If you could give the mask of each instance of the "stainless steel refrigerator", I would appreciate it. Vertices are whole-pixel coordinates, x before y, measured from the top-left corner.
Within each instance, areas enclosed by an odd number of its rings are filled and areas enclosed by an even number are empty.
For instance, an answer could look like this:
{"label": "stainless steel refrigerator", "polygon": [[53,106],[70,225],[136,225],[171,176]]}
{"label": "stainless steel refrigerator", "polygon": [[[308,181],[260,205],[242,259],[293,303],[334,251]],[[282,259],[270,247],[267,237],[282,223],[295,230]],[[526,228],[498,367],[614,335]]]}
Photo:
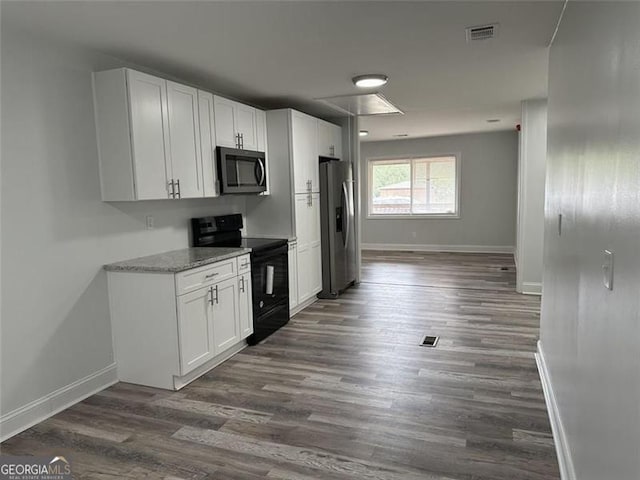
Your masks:
{"label": "stainless steel refrigerator", "polygon": [[354,235],[354,189],[352,169],[350,162],[326,159],[321,159],[320,168],[320,193],[321,215],[322,245],[322,270],[323,288],[318,297],[323,298],[335,298],[347,288],[354,283],[356,270],[355,240]]}

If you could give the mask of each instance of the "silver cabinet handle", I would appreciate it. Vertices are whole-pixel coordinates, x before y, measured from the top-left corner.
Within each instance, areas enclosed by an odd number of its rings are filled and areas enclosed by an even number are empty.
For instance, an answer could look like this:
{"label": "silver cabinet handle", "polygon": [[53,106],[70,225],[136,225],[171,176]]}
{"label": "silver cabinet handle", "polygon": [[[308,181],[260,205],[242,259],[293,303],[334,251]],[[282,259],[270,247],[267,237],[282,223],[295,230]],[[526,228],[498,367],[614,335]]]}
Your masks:
{"label": "silver cabinet handle", "polygon": [[240,135],[241,143],[241,147],[239,148],[244,149],[244,136],[242,132]]}
{"label": "silver cabinet handle", "polygon": [[236,148],[239,149],[240,149],[240,133],[236,133],[235,137],[236,141]]}
{"label": "silver cabinet handle", "polygon": [[[181,193],[180,184],[180,180],[178,179],[175,184],[177,188],[177,198],[180,199],[181,199]],[[175,194],[174,197],[175,199]]]}
{"label": "silver cabinet handle", "polygon": [[213,273],[211,274],[205,275],[205,279],[209,279],[214,277],[218,275],[218,273]]}
{"label": "silver cabinet handle", "polygon": [[210,305],[213,305],[214,301],[213,291],[213,287],[210,287],[209,290],[210,297],[209,302]]}
{"label": "silver cabinet handle", "polygon": [[[168,193],[169,198],[175,198],[175,185],[173,179],[171,179],[168,183],[168,187],[170,187],[170,191]],[[169,188],[168,189],[169,191]]]}
{"label": "silver cabinet handle", "polygon": [[248,266],[250,264],[247,262],[243,263],[240,266],[240,268],[244,268]]}
{"label": "silver cabinet handle", "polygon": [[217,285],[214,287],[213,288],[215,292],[215,303],[217,304],[219,303],[218,292],[218,287]]}
{"label": "silver cabinet handle", "polygon": [[240,290],[243,294],[245,292],[244,279],[244,277],[240,277]]}

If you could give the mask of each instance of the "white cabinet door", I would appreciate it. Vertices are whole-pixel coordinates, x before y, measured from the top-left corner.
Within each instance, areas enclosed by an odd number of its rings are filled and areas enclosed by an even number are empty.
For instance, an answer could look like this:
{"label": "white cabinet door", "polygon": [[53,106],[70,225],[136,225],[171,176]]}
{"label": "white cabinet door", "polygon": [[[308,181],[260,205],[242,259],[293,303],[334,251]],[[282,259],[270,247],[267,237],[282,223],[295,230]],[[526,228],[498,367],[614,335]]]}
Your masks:
{"label": "white cabinet door", "polygon": [[323,120],[318,120],[318,147],[319,155],[337,158],[342,158],[342,129],[338,126]]}
{"label": "white cabinet door", "polygon": [[317,192],[311,195],[311,205],[309,209],[309,214],[310,218],[308,219],[310,253],[309,277],[310,289],[312,295],[319,293],[322,289],[322,264],[321,239],[320,196]]}
{"label": "white cabinet door", "polygon": [[127,80],[130,106],[131,136],[133,156],[136,200],[169,198],[170,192],[167,181],[171,177],[170,166],[167,106],[167,84],[165,80],[156,77],[127,69]]}
{"label": "white cabinet door", "polygon": [[257,137],[256,114],[256,109],[250,106],[234,102],[235,133],[241,135],[241,148],[247,150],[257,150]]}
{"label": "white cabinet door", "polygon": [[330,124],[323,120],[318,119],[317,123],[318,137],[318,150],[319,156],[330,156],[332,142]]}
{"label": "white cabinet door", "polygon": [[290,243],[288,251],[289,285],[289,297],[290,309],[295,308],[298,304],[298,291],[297,284],[298,280],[297,257],[297,247],[296,243]]}
{"label": "white cabinet door", "polygon": [[266,185],[266,191],[261,193],[260,195],[270,195],[270,188],[271,174],[269,168],[270,167],[269,160],[267,139],[267,135],[266,112],[262,110],[256,109],[256,133],[257,143],[256,150],[265,153],[265,167],[267,172]]}
{"label": "white cabinet door", "polygon": [[333,148],[332,153],[333,151],[333,157],[343,159],[342,136],[342,127],[335,125],[331,124],[331,139],[332,137],[331,145]]}
{"label": "white cabinet door", "polygon": [[235,128],[235,118],[234,120],[235,110],[234,105],[236,102],[220,97],[214,95],[214,104],[216,145],[232,148],[237,148],[237,142]]}
{"label": "white cabinet door", "polygon": [[203,288],[193,292],[177,297],[178,331],[179,338],[180,370],[182,376],[214,357],[214,349],[212,325],[212,291],[208,288]]}
{"label": "white cabinet door", "polygon": [[266,111],[255,109],[256,117],[256,150],[267,153],[268,149],[267,142],[267,134],[266,115]]}
{"label": "white cabinet door", "polygon": [[294,182],[294,191],[296,194],[301,193],[307,193],[310,189],[313,191],[319,191],[319,165],[317,139],[317,119],[296,111],[292,111],[292,131]]}
{"label": "white cabinet door", "polygon": [[171,177],[176,184],[175,189],[177,198],[188,198],[203,197],[202,166],[200,143],[200,138],[198,98],[198,93],[195,88],[168,81],[167,88],[169,127],[171,169],[172,173]]}
{"label": "white cabinet door", "polygon": [[219,195],[215,150],[216,145],[214,111],[214,99],[212,94],[202,91],[198,91],[198,104],[200,135],[200,144],[202,163],[203,188],[205,197],[214,197]]}
{"label": "white cabinet door", "polygon": [[253,333],[252,295],[251,284],[251,273],[249,272],[238,277],[239,287],[239,312],[240,334],[240,338],[244,339]]}
{"label": "white cabinet door", "polygon": [[220,354],[240,341],[238,278],[231,278],[213,286],[213,327],[214,349],[216,355]]}

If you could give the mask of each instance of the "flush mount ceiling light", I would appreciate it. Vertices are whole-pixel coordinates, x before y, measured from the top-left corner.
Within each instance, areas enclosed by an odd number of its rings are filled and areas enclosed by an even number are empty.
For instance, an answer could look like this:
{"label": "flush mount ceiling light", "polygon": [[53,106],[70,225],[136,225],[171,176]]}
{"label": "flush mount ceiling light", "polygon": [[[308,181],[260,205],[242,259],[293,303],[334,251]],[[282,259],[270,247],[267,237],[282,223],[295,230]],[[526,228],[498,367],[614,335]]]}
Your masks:
{"label": "flush mount ceiling light", "polygon": [[360,130],[359,132],[359,136],[362,137],[368,136],[369,134],[370,133],[366,130]]}
{"label": "flush mount ceiling light", "polygon": [[355,86],[361,88],[373,88],[381,86],[388,82],[388,76],[381,74],[367,74],[353,77],[352,80]]}

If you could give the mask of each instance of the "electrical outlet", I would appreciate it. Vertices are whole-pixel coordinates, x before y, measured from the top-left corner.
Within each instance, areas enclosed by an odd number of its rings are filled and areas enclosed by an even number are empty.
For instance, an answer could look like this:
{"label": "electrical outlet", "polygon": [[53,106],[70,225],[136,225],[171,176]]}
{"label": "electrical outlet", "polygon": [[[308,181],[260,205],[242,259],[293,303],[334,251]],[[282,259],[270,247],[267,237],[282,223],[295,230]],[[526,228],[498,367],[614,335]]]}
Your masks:
{"label": "electrical outlet", "polygon": [[609,290],[613,290],[613,285],[614,263],[614,256],[613,252],[609,250],[604,250],[604,261],[602,265],[604,286]]}
{"label": "electrical outlet", "polygon": [[151,230],[154,229],[154,217],[151,215],[147,215],[146,218],[146,228],[147,230]]}

